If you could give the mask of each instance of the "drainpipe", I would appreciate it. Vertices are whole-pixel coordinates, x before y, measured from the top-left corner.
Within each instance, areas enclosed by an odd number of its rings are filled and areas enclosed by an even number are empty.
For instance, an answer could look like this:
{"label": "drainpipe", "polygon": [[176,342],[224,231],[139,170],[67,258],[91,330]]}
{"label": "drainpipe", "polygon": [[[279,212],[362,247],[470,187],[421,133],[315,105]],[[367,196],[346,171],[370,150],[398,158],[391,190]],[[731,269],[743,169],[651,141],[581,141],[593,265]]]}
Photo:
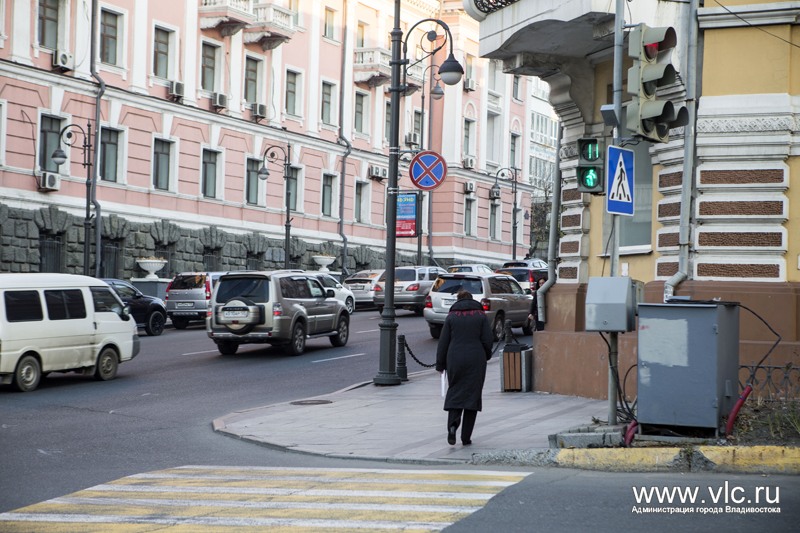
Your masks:
{"label": "drainpipe", "polygon": [[102,243],[102,228],[101,207],[96,195],[100,157],[101,130],[100,126],[101,110],[101,102],[106,86],[104,81],[99,75],[96,69],[97,41],[97,19],[98,5],[97,0],[92,0],[90,52],[90,69],[92,77],[98,81],[98,89],[95,99],[95,133],[92,171],[91,190],[90,198],[95,210],[95,277],[99,277],[101,273]]}
{"label": "drainpipe", "polygon": [[[342,52],[340,76],[339,106],[338,121],[339,122],[337,143],[345,145],[345,151],[342,156],[340,173],[339,188],[339,214],[338,229],[339,235],[342,240],[342,250],[341,257],[342,279],[346,278],[349,273],[347,266],[348,241],[344,228],[344,209],[345,191],[346,169],[348,157],[352,151],[352,146],[349,140],[344,136],[342,126],[344,122],[344,116],[343,105],[345,94],[345,85],[344,81],[346,73],[347,41],[347,31],[343,32]],[[343,4],[343,20],[347,21],[347,7],[348,3],[346,0]],[[350,56],[352,59],[352,52]]]}
{"label": "drainpipe", "polygon": [[555,165],[555,174],[553,182],[553,188],[551,204],[550,225],[548,248],[548,279],[537,291],[537,310],[540,321],[547,323],[546,308],[546,294],[556,281],[556,266],[557,262],[556,253],[559,235],[558,226],[558,221],[561,205],[561,192],[562,178],[560,166],[561,159],[560,155],[563,130],[563,124],[558,128],[557,139],[557,145]]}
{"label": "drainpipe", "polygon": [[698,76],[697,65],[698,21],[697,22],[698,0],[691,0],[688,21],[689,41],[687,63],[688,78],[686,99],[689,118],[684,130],[684,156],[683,160],[679,236],[679,242],[678,271],[665,282],[663,296],[665,303],[673,296],[676,286],[688,278],[689,274],[689,262],[691,230],[690,224],[691,220],[692,201],[694,190],[695,153],[696,137],[696,112],[697,80]]}

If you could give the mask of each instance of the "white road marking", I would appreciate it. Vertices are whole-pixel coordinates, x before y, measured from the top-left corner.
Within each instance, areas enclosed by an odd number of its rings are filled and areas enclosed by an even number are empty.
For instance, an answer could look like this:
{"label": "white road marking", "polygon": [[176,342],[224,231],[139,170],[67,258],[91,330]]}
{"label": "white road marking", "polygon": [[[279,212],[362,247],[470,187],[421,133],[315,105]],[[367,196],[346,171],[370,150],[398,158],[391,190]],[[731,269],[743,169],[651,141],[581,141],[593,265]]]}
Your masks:
{"label": "white road marking", "polygon": [[366,353],[359,353],[355,354],[324,359],[316,360],[311,361],[311,363],[315,363],[332,361],[340,359],[356,357],[366,355]]}

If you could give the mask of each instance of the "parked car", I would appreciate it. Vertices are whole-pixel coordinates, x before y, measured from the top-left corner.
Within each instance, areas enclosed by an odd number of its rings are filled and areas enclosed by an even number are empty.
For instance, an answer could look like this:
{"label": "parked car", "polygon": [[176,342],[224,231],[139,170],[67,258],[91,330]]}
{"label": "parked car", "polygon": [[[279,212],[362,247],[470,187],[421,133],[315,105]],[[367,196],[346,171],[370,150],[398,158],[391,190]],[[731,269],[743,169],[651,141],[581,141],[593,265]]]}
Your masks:
{"label": "parked car", "polygon": [[507,275],[494,273],[447,273],[439,276],[433,285],[425,301],[424,315],[432,337],[438,339],[446,317],[459,291],[465,290],[471,293],[474,299],[480,302],[490,322],[494,340],[498,340],[503,337],[505,320],[511,320],[512,327],[521,327],[527,336],[533,333],[532,325],[527,321],[533,297],[525,293],[513,277]]}
{"label": "parked car", "polygon": [[282,346],[292,355],[299,355],[304,352],[307,338],[328,337],[333,346],[345,346],[348,340],[350,316],[344,304],[336,299],[333,289],[325,289],[316,276],[308,272],[285,271],[231,273],[221,276],[213,292],[206,328],[207,334],[216,344],[222,355],[234,355],[241,344],[260,343]]}
{"label": "parked car", "polygon": [[[394,293],[394,307],[414,311],[418,316],[422,316],[425,305],[425,298],[434,282],[440,274],[447,273],[444,269],[438,267],[422,266],[410,266],[395,268]],[[382,312],[385,300],[385,283],[386,271],[378,279],[374,292],[373,300],[378,310]]]}
{"label": "parked car", "polygon": [[490,267],[484,264],[459,264],[457,265],[453,265],[447,268],[447,272],[453,273],[462,272],[481,272],[492,273],[493,271]]}
{"label": "parked car", "polygon": [[536,289],[539,278],[547,280],[548,276],[548,269],[534,269],[526,267],[509,267],[497,269],[495,272],[512,276],[524,290],[528,290],[532,291]]}
{"label": "parked car", "polygon": [[144,328],[147,335],[154,336],[162,335],[167,317],[166,307],[163,301],[159,298],[146,295],[130,283],[121,279],[104,278],[103,280],[116,292],[125,305],[129,306],[131,314],[136,322],[138,327]]}
{"label": "parked car", "polygon": [[165,298],[167,314],[176,329],[185,329],[191,321],[205,321],[207,315],[208,305],[214,286],[219,278],[224,272],[185,272],[177,275],[167,286]]}
{"label": "parked car", "polygon": [[115,379],[119,364],[135,357],[140,349],[140,341],[135,324],[127,308],[109,285],[98,279],[79,275],[42,273],[28,274],[5,273],[0,276],[0,383],[14,385],[19,391],[26,392],[36,389],[43,377],[52,372],[77,372],[103,381]]}
{"label": "parked car", "polygon": [[307,273],[314,275],[320,282],[325,289],[333,289],[335,296],[335,298],[343,303],[347,310],[351,315],[355,310],[355,297],[353,291],[352,291],[337,280],[334,276],[329,273],[323,272],[312,272]]}
{"label": "parked car", "polygon": [[503,263],[501,268],[512,267],[525,267],[535,269],[547,269],[548,265],[546,261],[536,258],[531,258],[527,259],[510,261]]}
{"label": "parked car", "polygon": [[360,271],[353,275],[348,277],[344,281],[344,285],[351,290],[354,296],[356,307],[374,307],[374,291],[379,277],[383,274],[384,270],[379,269],[377,270],[366,270]]}

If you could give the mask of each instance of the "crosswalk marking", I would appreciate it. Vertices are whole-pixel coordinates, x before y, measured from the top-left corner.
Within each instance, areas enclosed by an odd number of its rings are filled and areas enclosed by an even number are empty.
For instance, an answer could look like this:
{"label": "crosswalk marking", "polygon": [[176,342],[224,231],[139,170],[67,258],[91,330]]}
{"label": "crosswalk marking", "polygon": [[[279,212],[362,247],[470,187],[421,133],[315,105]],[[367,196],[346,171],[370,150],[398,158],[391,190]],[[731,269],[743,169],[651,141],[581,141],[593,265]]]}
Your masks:
{"label": "crosswalk marking", "polygon": [[402,529],[406,531],[438,531],[480,509],[497,493],[523,479],[527,473],[451,470],[409,470],[324,468],[185,466],[177,468],[134,475],[11,512],[0,514],[0,530],[7,532],[37,531],[42,533],[73,530],[70,524],[81,524],[80,531],[146,532],[157,526],[171,532],[269,529],[273,531],[338,531]]}

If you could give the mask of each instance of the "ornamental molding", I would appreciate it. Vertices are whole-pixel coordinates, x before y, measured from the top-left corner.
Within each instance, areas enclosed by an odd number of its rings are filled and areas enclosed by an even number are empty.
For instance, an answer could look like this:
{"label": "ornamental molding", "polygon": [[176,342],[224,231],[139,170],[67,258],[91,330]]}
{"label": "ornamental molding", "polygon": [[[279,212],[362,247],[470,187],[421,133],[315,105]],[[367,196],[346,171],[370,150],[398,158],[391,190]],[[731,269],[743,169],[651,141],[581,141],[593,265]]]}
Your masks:
{"label": "ornamental molding", "polygon": [[751,4],[735,6],[699,8],[698,13],[699,29],[709,29],[786,24],[792,25],[797,24],[800,17],[800,2],[775,2],[767,4]]}
{"label": "ornamental molding", "polygon": [[784,133],[797,131],[798,120],[797,115],[767,116],[750,116],[705,118],[705,117],[698,118],[697,127],[697,133],[740,133],[763,132],[779,132]]}

